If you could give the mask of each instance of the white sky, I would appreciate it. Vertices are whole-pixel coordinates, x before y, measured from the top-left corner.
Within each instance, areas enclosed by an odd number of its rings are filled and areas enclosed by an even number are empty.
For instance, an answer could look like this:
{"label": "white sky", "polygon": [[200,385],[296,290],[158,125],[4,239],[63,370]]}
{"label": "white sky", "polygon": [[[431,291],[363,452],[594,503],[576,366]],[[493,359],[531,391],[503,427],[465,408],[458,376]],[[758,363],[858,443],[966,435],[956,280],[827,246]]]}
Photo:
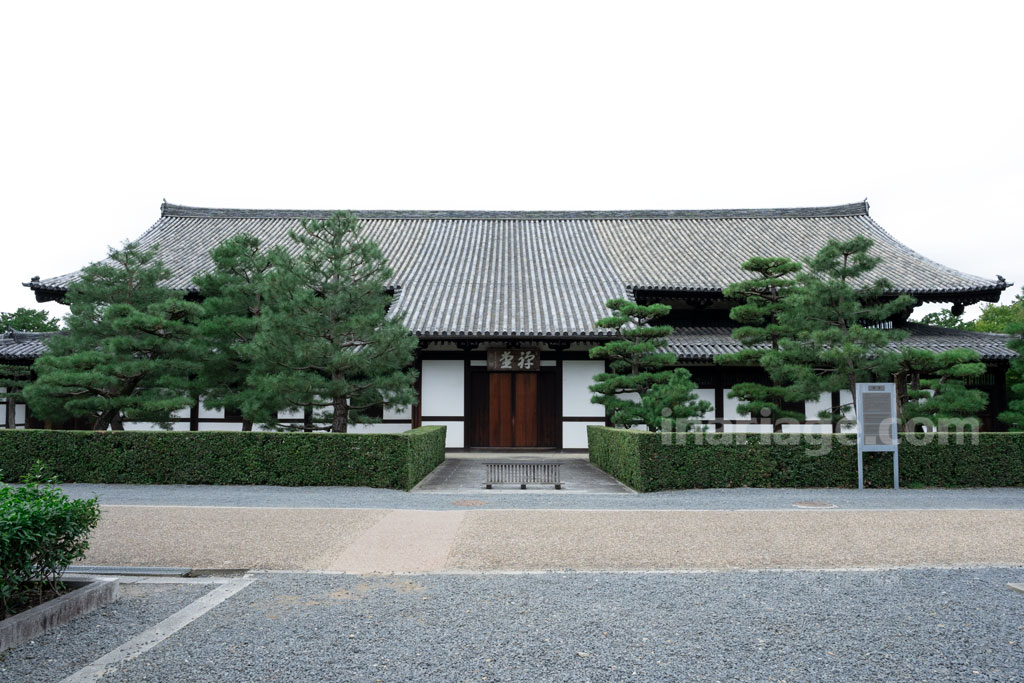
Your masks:
{"label": "white sky", "polygon": [[335,6],[196,3],[6,3],[0,13],[0,311],[37,305],[22,281],[70,272],[105,255],[107,246],[138,236],[158,218],[160,201],[216,207],[394,209],[643,209],[769,207],[827,205],[870,199],[872,215],[898,239],[940,263],[982,276],[1001,274],[1018,285],[1002,296],[1005,304],[1024,285],[1024,101],[1021,3],[843,3],[692,3],[519,2],[514,3],[362,2]]}

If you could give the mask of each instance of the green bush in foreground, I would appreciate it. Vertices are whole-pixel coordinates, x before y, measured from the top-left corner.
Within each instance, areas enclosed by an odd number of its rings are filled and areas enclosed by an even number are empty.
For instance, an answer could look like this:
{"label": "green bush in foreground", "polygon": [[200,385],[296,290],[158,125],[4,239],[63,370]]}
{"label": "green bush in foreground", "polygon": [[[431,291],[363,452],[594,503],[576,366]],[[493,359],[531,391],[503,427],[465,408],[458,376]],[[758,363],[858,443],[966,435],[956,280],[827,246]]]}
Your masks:
{"label": "green bush in foreground", "polygon": [[[738,487],[857,487],[856,441],[849,435],[813,434],[726,434],[704,433],[674,434],[672,443],[664,443],[662,434],[589,426],[588,433],[590,461],[637,491]],[[900,486],[947,487],[991,487],[1024,486],[1024,433],[983,433],[975,435],[963,434],[963,443],[957,443],[957,435],[901,434],[900,457]],[[865,453],[865,487],[892,487],[892,458],[890,453]]]}
{"label": "green bush in foreground", "polygon": [[88,547],[88,534],[96,527],[100,514],[96,499],[72,501],[55,486],[55,479],[43,477],[43,469],[37,462],[22,480],[24,485],[17,487],[0,484],[0,619],[41,601],[46,591],[60,592],[59,579],[70,564],[83,557]]}
{"label": "green bush in foreground", "polygon": [[246,484],[300,486],[364,486],[408,490],[444,460],[445,427],[430,425],[398,434],[273,433],[269,432],[112,432],[28,430],[0,430],[0,472],[16,478],[28,473],[35,459],[44,462],[61,482],[160,484]]}

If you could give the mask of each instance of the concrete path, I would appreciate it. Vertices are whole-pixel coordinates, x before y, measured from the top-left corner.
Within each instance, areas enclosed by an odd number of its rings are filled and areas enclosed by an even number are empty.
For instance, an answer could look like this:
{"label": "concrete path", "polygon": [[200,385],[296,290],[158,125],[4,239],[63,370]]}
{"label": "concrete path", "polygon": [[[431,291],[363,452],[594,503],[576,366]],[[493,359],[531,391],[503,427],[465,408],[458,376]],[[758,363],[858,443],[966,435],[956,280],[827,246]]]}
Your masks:
{"label": "concrete path", "polygon": [[504,510],[414,511],[200,507],[105,506],[84,564],[249,569],[326,570],[358,573],[377,572],[525,571],[554,570],[675,570],[1024,565],[1024,510],[806,510],[712,511]]}
{"label": "concrete path", "polygon": [[555,490],[553,486],[531,485],[524,491],[533,494],[630,494],[635,492],[589,462],[587,454],[495,453],[467,453],[447,454],[446,460],[412,490],[417,493],[494,494],[509,490],[519,493],[522,489],[517,485],[495,486],[489,490],[484,488],[485,464],[489,462],[541,462],[561,464],[562,489]]}
{"label": "concrete path", "polygon": [[[111,505],[312,508],[453,510],[470,504],[488,509],[737,510],[790,510],[802,503],[822,503],[844,509],[877,510],[910,509],[991,509],[1024,510],[1024,488],[940,489],[873,489],[865,490],[828,488],[796,489],[735,488],[682,490],[634,495],[580,493],[568,495],[548,489],[528,489],[525,496],[519,490],[421,494],[364,487],[323,487],[90,484],[62,484],[62,490],[74,499],[97,497],[102,504]],[[547,495],[534,495],[534,490]]]}

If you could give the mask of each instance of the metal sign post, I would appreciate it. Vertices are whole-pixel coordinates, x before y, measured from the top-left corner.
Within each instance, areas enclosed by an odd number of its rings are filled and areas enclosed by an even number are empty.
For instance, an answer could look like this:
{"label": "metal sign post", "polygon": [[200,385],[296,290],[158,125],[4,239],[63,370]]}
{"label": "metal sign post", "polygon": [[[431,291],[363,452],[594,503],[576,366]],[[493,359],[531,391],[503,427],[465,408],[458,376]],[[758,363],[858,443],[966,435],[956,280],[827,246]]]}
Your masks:
{"label": "metal sign post", "polygon": [[896,401],[895,383],[856,383],[858,449],[858,487],[863,490],[863,452],[893,452],[893,473],[894,489],[899,489],[899,470]]}

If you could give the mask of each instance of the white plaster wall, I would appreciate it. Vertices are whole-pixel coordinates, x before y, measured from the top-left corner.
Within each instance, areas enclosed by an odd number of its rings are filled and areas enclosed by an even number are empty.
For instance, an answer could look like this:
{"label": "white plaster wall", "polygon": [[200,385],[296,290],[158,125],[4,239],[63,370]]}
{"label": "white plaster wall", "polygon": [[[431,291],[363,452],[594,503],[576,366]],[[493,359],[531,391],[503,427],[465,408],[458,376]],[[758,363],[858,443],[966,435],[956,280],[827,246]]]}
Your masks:
{"label": "white plaster wall", "polygon": [[411,421],[411,406],[406,406],[398,408],[387,406],[384,411],[384,419],[401,419]]}
{"label": "white plaster wall", "polygon": [[411,423],[404,423],[400,424],[394,423],[377,423],[375,424],[354,424],[349,426],[349,433],[378,434],[401,433],[411,429]]}
{"label": "white plaster wall", "polygon": [[798,425],[783,424],[782,429],[783,433],[821,434],[831,433],[831,425],[811,424],[796,424]]}
{"label": "white plaster wall", "polygon": [[[216,408],[210,409],[203,407],[200,401],[199,414],[199,418],[220,418],[224,417],[224,410],[220,408]],[[184,417],[188,417],[187,413]]]}
{"label": "white plaster wall", "polygon": [[188,419],[190,416],[190,412],[191,412],[190,408],[186,407],[173,412],[171,415],[171,417]]}
{"label": "white plaster wall", "polygon": [[[147,422],[131,422],[125,421],[124,426],[126,431],[165,431],[157,423]],[[189,422],[176,422],[171,424],[171,431],[189,431]]]}
{"label": "white plaster wall", "polygon": [[809,400],[805,402],[805,417],[809,420],[817,420],[819,411],[831,409],[831,392],[824,392],[815,400]]}
{"label": "white plaster wall", "polygon": [[[464,416],[464,365],[462,360],[423,360],[422,365],[421,387],[422,392],[421,414],[425,416]],[[449,441],[452,434],[449,430]]]}
{"label": "white plaster wall", "polygon": [[221,431],[238,432],[242,431],[242,426],[241,422],[232,422],[206,423],[200,422],[198,425],[198,431]]}
{"label": "white plaster wall", "polygon": [[563,422],[562,430],[563,448],[587,448],[587,425],[593,425],[604,426],[604,421],[597,422]]}
{"label": "white plaster wall", "polygon": [[464,448],[464,423],[460,422],[441,422],[425,421],[421,423],[425,426],[432,425],[443,425],[447,427],[445,448]]}
{"label": "white plaster wall", "polygon": [[[604,371],[604,361],[564,361],[562,371],[563,416],[576,417],[604,417],[604,406],[590,402],[591,394],[589,387],[593,382],[594,375]],[[584,447],[585,445],[585,429],[584,431]]]}
{"label": "white plaster wall", "polygon": [[18,403],[15,407],[15,425],[24,425],[26,420],[26,408],[25,404]]}
{"label": "white plaster wall", "polygon": [[715,390],[712,388],[700,388],[695,391],[699,400],[706,400],[711,406],[709,410],[702,415],[702,419],[710,419],[714,418],[715,412]]}
{"label": "white plaster wall", "polygon": [[740,402],[740,399],[733,397],[729,397],[729,391],[727,388],[723,393],[723,419],[728,420],[745,420],[751,418],[747,415],[742,415],[738,413],[737,408]]}
{"label": "white plaster wall", "polygon": [[[852,404],[852,395],[850,391],[846,390],[839,391],[840,405]],[[856,410],[851,406],[846,414],[849,419],[856,420]]]}

